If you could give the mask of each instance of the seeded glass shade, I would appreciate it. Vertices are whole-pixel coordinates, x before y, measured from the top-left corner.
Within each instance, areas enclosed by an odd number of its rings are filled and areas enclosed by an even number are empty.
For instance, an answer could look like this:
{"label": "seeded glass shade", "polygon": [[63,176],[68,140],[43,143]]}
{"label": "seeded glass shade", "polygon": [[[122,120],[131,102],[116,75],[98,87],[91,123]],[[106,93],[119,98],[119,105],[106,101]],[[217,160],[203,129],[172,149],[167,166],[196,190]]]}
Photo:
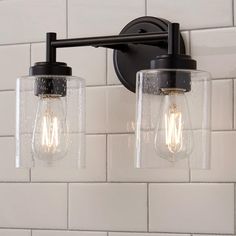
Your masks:
{"label": "seeded glass shade", "polygon": [[33,167],[52,167],[75,168],[85,166],[85,83],[83,79],[71,76],[31,76],[27,77],[22,77],[17,79],[16,96],[16,161],[15,163],[17,168],[22,167],[30,168]]}
{"label": "seeded glass shade", "polygon": [[[211,81],[209,73],[201,71],[191,70],[158,70],[144,70],[137,73],[137,83],[136,92],[137,96],[136,113],[136,129],[135,166],[138,168],[181,168],[204,169],[210,168],[211,122]],[[172,85],[163,83],[170,74],[172,75]],[[188,91],[185,89],[189,86]]]}

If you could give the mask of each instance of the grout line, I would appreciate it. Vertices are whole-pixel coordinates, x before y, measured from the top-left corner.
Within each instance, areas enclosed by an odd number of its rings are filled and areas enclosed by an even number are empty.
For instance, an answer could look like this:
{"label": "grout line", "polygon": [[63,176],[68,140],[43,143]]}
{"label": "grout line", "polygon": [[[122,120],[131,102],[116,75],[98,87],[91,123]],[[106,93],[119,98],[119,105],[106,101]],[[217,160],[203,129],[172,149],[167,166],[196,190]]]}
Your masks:
{"label": "grout line", "polygon": [[106,163],[105,179],[107,183],[108,181],[108,136],[106,133],[106,139],[105,143],[106,147],[106,162],[105,165]]}
{"label": "grout line", "polygon": [[106,49],[106,53],[105,56],[106,54],[105,59],[105,66],[106,64],[105,73],[105,84],[108,85],[108,49]]}
{"label": "grout line", "polygon": [[[192,172],[190,167],[189,169],[189,174],[188,172],[189,176],[189,183],[192,183],[192,178],[191,174]],[[190,163],[189,164],[190,166]]]}
{"label": "grout line", "polygon": [[147,0],[145,0],[145,16],[147,16],[147,9],[148,5]]}
{"label": "grout line", "polygon": [[149,183],[147,183],[147,232],[149,232]]}
{"label": "grout line", "polygon": [[68,0],[66,0],[66,38],[68,38]]}
{"label": "grout line", "polygon": [[232,129],[235,129],[235,125],[234,122],[235,116],[234,118],[235,114],[234,115],[235,110],[234,108],[235,104],[234,98],[235,94],[234,89],[235,81],[236,80],[232,79]]}
{"label": "grout line", "polygon": [[0,89],[0,93],[3,92],[15,92],[15,89],[2,89],[1,91]]}
{"label": "grout line", "polygon": [[[107,132],[103,131],[105,132],[95,132],[87,133],[84,135],[89,136],[101,136],[118,135],[133,135],[136,133],[132,132]],[[218,129],[211,130],[212,133],[229,132],[234,132],[236,131],[236,127],[234,130],[234,128],[232,129],[226,129],[216,130]],[[2,135],[0,135],[0,138],[6,138],[10,137],[13,138],[16,136],[13,134],[8,134],[10,135],[4,134]]]}
{"label": "grout line", "polygon": [[30,46],[29,59],[29,68],[31,66],[32,62],[32,44],[30,42]]}
{"label": "grout line", "polygon": [[[108,231],[104,230],[93,230],[89,229],[85,230],[75,229],[62,229],[54,228],[56,229],[48,228],[30,228],[32,229],[26,228],[22,228],[4,227],[0,227],[0,229],[6,229],[31,230],[31,233],[33,230],[46,231],[44,230],[53,231],[59,231],[64,232],[62,231],[71,232],[76,232],[74,231],[83,232],[102,232],[107,234],[105,235],[109,235],[109,233],[147,233],[147,231],[138,231],[132,230],[134,231],[125,230],[121,231],[111,230]],[[202,235],[202,233],[196,232],[183,232],[185,233],[180,232],[176,232],[158,231],[152,231],[149,233],[167,234],[173,235],[176,234],[185,234],[183,235],[190,234],[191,236],[194,234],[198,235]],[[227,233],[207,233],[207,235],[231,235],[233,234]]]}
{"label": "grout line", "polygon": [[69,229],[69,183],[67,183],[67,229]]}
{"label": "grout line", "polygon": [[32,177],[31,168],[29,168],[29,183],[32,183]]}
{"label": "grout line", "polygon": [[234,0],[232,0],[232,24],[234,27]]}
{"label": "grout line", "polygon": [[109,132],[105,132],[105,131],[102,133],[95,133],[97,132],[92,133],[88,133],[85,135],[100,135],[98,134],[103,135],[107,135],[105,134],[110,135],[116,134],[115,135],[117,134],[119,135],[134,134],[134,132],[111,132],[113,133]]}
{"label": "grout line", "polygon": [[168,185],[175,184],[200,184],[204,185],[211,184],[235,184],[235,181],[221,181],[223,182],[217,181],[203,181],[196,181],[189,183],[187,179],[187,181],[174,181],[176,180],[168,181],[124,181],[126,180],[120,181],[97,181],[93,180],[87,181],[81,181],[77,180],[77,181],[70,180],[52,181],[49,180],[45,181],[35,181],[31,182],[27,181],[0,181],[0,185],[3,184],[66,184],[89,184],[93,185],[100,184],[107,184],[105,183],[112,184],[128,184],[126,185],[133,184],[158,184],[170,184]]}
{"label": "grout line", "polygon": [[45,41],[31,41],[29,42],[25,42],[11,43],[5,43],[1,44],[0,42],[0,47],[3,46],[10,46],[25,45],[37,43],[45,43]]}
{"label": "grout line", "polygon": [[[105,133],[105,130],[104,133],[89,133],[85,135],[106,135],[104,134],[111,135],[133,135],[136,133],[132,132],[113,132]],[[223,129],[221,130],[211,130],[212,133],[225,132],[235,132],[236,130],[236,129]]]}
{"label": "grout line", "polygon": [[193,29],[189,28],[190,29],[181,29],[181,31],[195,31],[208,30],[221,29],[236,28],[234,26],[230,25],[226,26],[219,26],[209,27],[205,27]]}
{"label": "grout line", "polygon": [[221,130],[211,130],[212,133],[225,132],[235,132],[236,130],[234,129],[223,129]]}
{"label": "grout line", "polygon": [[235,195],[236,187],[234,182],[234,234],[236,234],[236,221],[235,223],[236,217],[236,201],[235,203],[236,200]]}
{"label": "grout line", "polygon": [[87,85],[86,88],[102,87],[106,88],[109,87],[123,87],[123,85],[121,84],[114,85],[113,83],[113,85],[109,84],[100,84],[96,85],[95,86],[93,85]]}

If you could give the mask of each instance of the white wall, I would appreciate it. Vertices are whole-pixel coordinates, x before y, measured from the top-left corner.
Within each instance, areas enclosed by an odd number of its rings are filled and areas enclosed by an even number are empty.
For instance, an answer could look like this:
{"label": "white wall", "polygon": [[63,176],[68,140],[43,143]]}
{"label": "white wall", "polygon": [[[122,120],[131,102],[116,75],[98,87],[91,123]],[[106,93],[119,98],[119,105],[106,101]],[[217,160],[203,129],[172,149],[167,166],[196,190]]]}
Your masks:
{"label": "white wall", "polygon": [[[182,235],[199,234],[235,234],[235,197],[236,167],[236,101],[234,78],[236,74],[236,31],[234,17],[234,1],[230,0],[81,0],[2,0],[0,4],[0,111],[0,236],[152,236],[167,236],[171,233]],[[138,170],[133,168],[133,141],[131,133],[134,128],[135,96],[120,85],[113,71],[111,50],[87,48],[58,49],[58,58],[72,66],[74,74],[86,78],[87,84],[87,169],[78,171],[54,170],[43,171],[39,170],[26,171],[14,169],[14,141],[15,79],[19,76],[28,74],[28,67],[35,61],[44,60],[44,48],[45,32],[56,31],[59,38],[117,34],[130,20],[145,15],[150,15],[164,18],[181,23],[188,51],[198,61],[199,69],[210,71],[213,76],[213,85],[212,124],[213,128],[212,139],[212,169],[208,171],[160,170]]]}

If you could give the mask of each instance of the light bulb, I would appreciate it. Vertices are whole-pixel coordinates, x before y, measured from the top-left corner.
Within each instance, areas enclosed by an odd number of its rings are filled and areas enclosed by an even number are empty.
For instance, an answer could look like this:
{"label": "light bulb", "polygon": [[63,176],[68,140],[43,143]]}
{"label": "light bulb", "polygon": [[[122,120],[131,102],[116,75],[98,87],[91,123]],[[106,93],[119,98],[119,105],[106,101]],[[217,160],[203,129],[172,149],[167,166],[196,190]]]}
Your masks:
{"label": "light bulb", "polygon": [[66,115],[63,108],[63,102],[60,96],[48,96],[42,95],[44,96],[39,96],[39,98],[35,123],[33,134],[32,145],[32,150],[35,158],[45,161],[50,163],[50,162],[62,159],[66,155],[68,148],[68,133],[66,119]]}
{"label": "light bulb", "polygon": [[193,148],[193,134],[187,100],[185,94],[183,90],[167,90],[162,90],[162,101],[160,107],[160,115],[159,115],[155,132],[154,144],[157,155],[172,162],[177,161],[181,159],[187,158],[191,153]]}

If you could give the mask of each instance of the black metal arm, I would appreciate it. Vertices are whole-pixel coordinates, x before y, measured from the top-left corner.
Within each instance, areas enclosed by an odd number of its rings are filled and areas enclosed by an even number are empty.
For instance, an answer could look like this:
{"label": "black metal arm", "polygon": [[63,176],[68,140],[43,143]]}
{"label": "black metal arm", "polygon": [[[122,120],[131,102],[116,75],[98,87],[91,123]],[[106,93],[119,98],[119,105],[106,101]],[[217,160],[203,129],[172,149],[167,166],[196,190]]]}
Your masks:
{"label": "black metal arm", "polygon": [[[196,61],[192,60],[190,56],[185,55],[185,48],[184,41],[180,33],[178,23],[172,23],[164,19],[151,17],[140,17],[127,24],[121,31],[119,35],[92,37],[65,39],[57,39],[56,33],[47,33],[46,48],[46,62],[38,62],[30,68],[30,75],[34,76],[53,75],[72,76],[72,69],[65,63],[61,62],[57,62],[56,57],[57,48],[89,46],[110,48],[114,49],[113,56],[113,62],[115,71],[122,84],[128,89],[134,92],[136,85],[136,73],[141,70],[146,69],[196,69]],[[173,80],[171,76],[164,80],[163,87],[170,86],[170,84]],[[187,92],[190,89],[189,82],[191,80],[185,80],[187,81],[183,86]],[[39,86],[37,91],[41,94],[43,89]]]}
{"label": "black metal arm", "polygon": [[48,62],[56,62],[56,48],[73,47],[90,46],[97,47],[101,47],[110,48],[123,51],[127,50],[129,44],[135,44],[154,45],[158,45],[159,42],[168,39],[168,32],[160,32],[158,33],[143,33],[139,34],[119,35],[106,36],[90,37],[83,38],[61,39],[56,39],[56,33],[47,33],[46,60]]}

